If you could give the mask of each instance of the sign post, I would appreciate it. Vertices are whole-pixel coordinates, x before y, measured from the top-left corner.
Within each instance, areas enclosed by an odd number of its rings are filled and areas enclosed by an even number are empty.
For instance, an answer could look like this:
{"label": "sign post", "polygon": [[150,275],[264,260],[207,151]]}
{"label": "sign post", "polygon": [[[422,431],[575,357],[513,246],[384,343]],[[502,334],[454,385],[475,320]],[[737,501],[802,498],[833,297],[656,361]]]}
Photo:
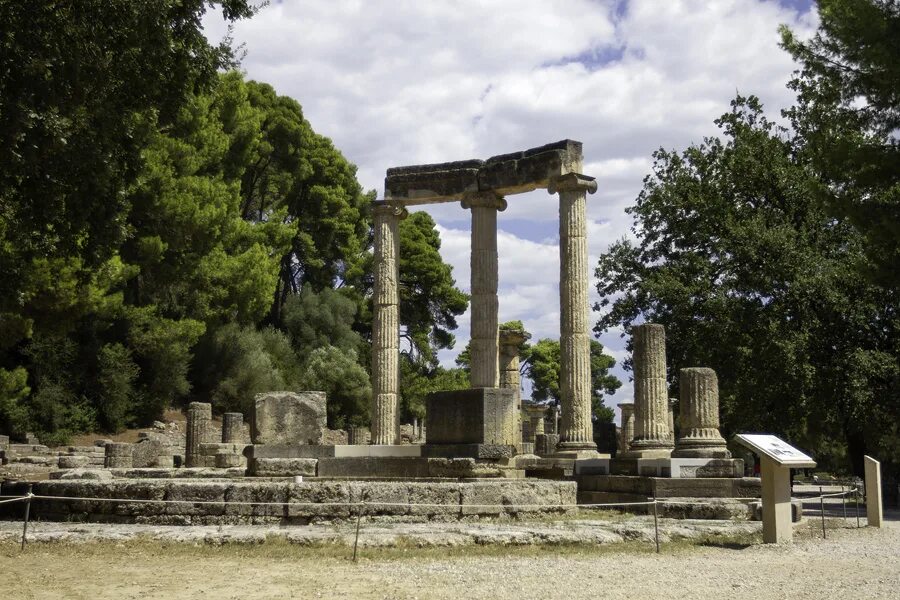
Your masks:
{"label": "sign post", "polygon": [[762,508],[763,518],[763,542],[768,543],[776,543],[791,542],[792,535],[790,468],[813,468],[817,464],[807,455],[773,435],[755,434],[738,434],[734,439],[761,457]]}
{"label": "sign post", "polygon": [[883,514],[881,488],[881,479],[880,462],[867,455],[864,458],[867,522],[867,526],[880,528],[882,525]]}

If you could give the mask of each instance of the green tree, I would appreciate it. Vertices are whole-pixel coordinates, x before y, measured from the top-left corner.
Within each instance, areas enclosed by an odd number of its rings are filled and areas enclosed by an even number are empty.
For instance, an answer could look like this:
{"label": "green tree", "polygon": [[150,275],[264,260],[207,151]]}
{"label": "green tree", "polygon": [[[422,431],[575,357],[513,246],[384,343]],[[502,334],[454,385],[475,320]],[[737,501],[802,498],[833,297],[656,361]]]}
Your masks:
{"label": "green tree", "polygon": [[302,389],[326,392],[328,403],[328,423],[331,428],[341,428],[368,425],[370,421],[369,406],[372,396],[372,392],[368,373],[358,362],[356,352],[352,350],[343,350],[330,346],[324,346],[313,350],[305,361],[300,378]]}
{"label": "green tree", "polygon": [[838,217],[849,216],[862,235],[874,278],[895,297],[900,289],[900,186],[900,144],[897,133],[900,127],[900,5],[895,0],[819,0],[818,5],[819,29],[809,41],[800,40],[786,27],[781,28],[782,46],[802,65],[789,87],[798,93],[798,104],[786,112],[802,143],[802,151],[810,157],[816,176],[814,188]]}
{"label": "green tree", "polygon": [[814,177],[788,134],[765,118],[757,98],[736,98],[731,111],[717,120],[725,139],[711,138],[682,152],[656,151],[654,165],[634,206],[626,210],[633,216],[636,242],[619,241],[601,256],[596,272],[603,313],[594,331],[601,332],[645,321],[666,325],[670,385],[676,390],[678,367],[709,366],[718,372],[724,435],[737,431],[762,430],[782,435],[815,452],[824,467],[846,468],[846,455],[834,454],[836,448],[847,447],[856,467],[865,449],[887,446],[882,423],[897,421],[895,344],[898,318],[890,300],[861,275],[867,264],[858,236],[850,225],[829,215],[815,193]]}
{"label": "green tree", "polygon": [[[560,402],[560,372],[561,348],[558,340],[544,338],[532,344],[524,342],[519,349],[520,373],[530,379],[532,388],[532,400],[539,402]],[[605,353],[603,345],[595,340],[590,340],[590,346],[592,394],[591,398],[592,412],[601,422],[613,422],[614,411],[604,405],[603,395],[613,395],[622,383],[608,371],[615,366],[615,359]],[[464,372],[468,371],[471,357],[468,345],[458,356],[456,362]],[[512,330],[528,334],[522,322],[517,320],[503,323],[499,326],[500,330]]]}

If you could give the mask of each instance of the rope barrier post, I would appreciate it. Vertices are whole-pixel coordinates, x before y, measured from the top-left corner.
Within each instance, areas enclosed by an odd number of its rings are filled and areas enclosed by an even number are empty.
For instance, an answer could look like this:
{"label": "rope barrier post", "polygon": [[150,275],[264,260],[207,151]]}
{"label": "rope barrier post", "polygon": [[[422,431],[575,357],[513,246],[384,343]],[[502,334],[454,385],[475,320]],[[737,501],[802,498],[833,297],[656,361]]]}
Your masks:
{"label": "rope barrier post", "polygon": [[824,500],[823,489],[820,485],[820,505],[821,521],[822,527],[823,539],[827,539],[825,519],[824,504]]}
{"label": "rope barrier post", "polygon": [[653,512],[654,522],[655,536],[656,552],[660,553],[659,529],[658,526],[658,515],[656,494],[654,489],[653,502]]}
{"label": "rope barrier post", "polygon": [[854,490],[855,500],[856,516],[857,528],[861,528],[860,521],[860,516],[859,497],[860,495],[858,486],[856,486]]}
{"label": "rope barrier post", "polygon": [[27,497],[24,516],[22,537],[21,542],[20,551],[24,551],[26,543],[27,528],[30,516],[30,511],[32,491],[32,484],[29,484],[27,490]]}
{"label": "rope barrier post", "polygon": [[846,524],[847,516],[846,495],[844,492],[844,487],[842,484],[841,488],[843,517]]}
{"label": "rope barrier post", "polygon": [[357,505],[357,517],[355,539],[354,543],[353,556],[352,561],[357,563],[357,554],[358,544],[360,529],[360,525],[362,513],[362,506],[365,504],[362,502]]}

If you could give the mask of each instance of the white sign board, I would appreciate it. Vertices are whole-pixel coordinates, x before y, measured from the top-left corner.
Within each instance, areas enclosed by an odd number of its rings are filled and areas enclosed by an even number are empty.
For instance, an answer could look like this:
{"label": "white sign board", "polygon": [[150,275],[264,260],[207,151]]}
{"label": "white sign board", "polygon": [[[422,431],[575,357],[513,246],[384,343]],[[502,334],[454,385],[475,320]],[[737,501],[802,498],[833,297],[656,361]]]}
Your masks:
{"label": "white sign board", "polygon": [[815,467],[816,463],[812,458],[775,436],[766,434],[737,434],[734,439],[757,454],[768,457],[780,465],[795,468],[808,468]]}

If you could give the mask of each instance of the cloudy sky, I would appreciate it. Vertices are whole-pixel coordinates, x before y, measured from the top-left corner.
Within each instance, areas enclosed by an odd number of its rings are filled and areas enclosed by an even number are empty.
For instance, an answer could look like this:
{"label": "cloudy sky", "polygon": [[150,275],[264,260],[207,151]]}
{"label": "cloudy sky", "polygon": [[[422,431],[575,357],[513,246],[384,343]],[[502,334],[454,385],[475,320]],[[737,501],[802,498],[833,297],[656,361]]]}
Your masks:
{"label": "cloudy sky", "polygon": [[[623,212],[634,200],[651,165],[651,153],[660,146],[677,150],[716,132],[713,120],[724,112],[737,92],[759,96],[773,117],[794,99],[785,86],[795,66],[778,45],[777,27],[784,22],[803,36],[813,32],[817,22],[812,0],[288,0],[274,0],[254,18],[235,27],[233,39],[247,50],[241,67],[250,78],[272,84],[278,93],[298,99],[315,131],[331,138],[344,155],[358,166],[360,183],[382,197],[385,169],[394,166],[488,157],[568,138],[584,142],[584,173],[598,178],[599,191],[588,198],[591,263],[615,240],[629,235],[630,218]],[[556,199],[542,191],[509,197],[509,208],[498,216],[500,321],[521,319],[535,338],[559,336],[558,277],[558,207]],[[469,290],[469,213],[456,204],[425,207],[439,223],[443,258],[453,266],[459,287]],[[621,364],[625,341],[616,330],[599,339]],[[630,376],[617,366],[615,372],[625,384],[607,404],[632,401]],[[461,319],[456,350],[441,355],[448,366],[468,340],[468,315]],[[209,37],[217,42],[225,32],[220,17],[211,13],[204,21]]]}

